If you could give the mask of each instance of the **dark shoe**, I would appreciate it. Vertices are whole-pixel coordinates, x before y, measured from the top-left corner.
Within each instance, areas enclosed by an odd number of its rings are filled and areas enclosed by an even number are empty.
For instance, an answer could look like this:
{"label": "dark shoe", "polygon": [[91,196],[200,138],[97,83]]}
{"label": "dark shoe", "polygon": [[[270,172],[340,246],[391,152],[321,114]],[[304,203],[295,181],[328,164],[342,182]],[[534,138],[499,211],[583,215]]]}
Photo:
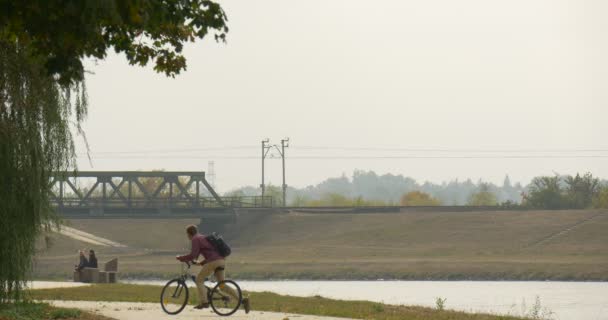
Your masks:
{"label": "dark shoe", "polygon": [[246,313],[248,314],[250,310],[250,302],[249,297],[247,297],[242,300],[243,306],[245,310]]}
{"label": "dark shoe", "polygon": [[209,308],[209,303],[202,303],[194,307],[196,309],[200,309]]}

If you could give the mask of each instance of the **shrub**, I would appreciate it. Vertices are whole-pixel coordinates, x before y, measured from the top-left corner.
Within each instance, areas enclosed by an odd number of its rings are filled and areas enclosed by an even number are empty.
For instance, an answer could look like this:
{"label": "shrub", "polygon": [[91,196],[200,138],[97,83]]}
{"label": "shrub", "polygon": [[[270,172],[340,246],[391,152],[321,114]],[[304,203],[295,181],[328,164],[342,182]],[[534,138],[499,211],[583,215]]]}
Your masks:
{"label": "shrub", "polygon": [[413,191],[405,194],[401,196],[400,201],[401,206],[434,206],[441,205],[441,203],[438,199],[434,198],[428,194],[420,191]]}

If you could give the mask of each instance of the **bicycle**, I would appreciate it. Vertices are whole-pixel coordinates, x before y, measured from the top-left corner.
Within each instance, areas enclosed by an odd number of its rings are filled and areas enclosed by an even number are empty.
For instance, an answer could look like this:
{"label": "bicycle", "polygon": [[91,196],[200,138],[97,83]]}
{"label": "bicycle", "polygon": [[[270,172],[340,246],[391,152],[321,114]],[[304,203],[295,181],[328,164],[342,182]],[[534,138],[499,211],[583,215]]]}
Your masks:
{"label": "bicycle", "polygon": [[[224,280],[216,283],[212,288],[204,284],[207,289],[207,300],[215,313],[221,316],[229,316],[235,313],[241,305],[242,301],[242,293],[240,288],[234,280]],[[184,309],[188,302],[189,296],[189,291],[186,282],[189,278],[195,283],[195,277],[189,273],[191,265],[189,262],[183,262],[187,265],[186,269],[182,263],[182,271],[180,276],[167,282],[161,292],[160,301],[163,311],[170,315],[175,315],[179,313]],[[231,288],[237,295],[237,299],[222,291],[227,287]],[[223,267],[219,267],[213,272],[217,281],[217,272],[223,270]],[[206,278],[205,283],[210,279]]]}

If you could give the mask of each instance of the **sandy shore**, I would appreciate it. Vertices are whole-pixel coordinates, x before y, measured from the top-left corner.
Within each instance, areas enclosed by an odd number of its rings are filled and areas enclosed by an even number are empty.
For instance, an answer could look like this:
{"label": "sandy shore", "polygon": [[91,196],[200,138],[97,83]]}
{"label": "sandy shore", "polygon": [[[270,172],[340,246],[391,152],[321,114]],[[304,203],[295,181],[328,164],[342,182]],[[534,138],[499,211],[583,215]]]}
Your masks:
{"label": "sandy shore", "polygon": [[[201,319],[222,318],[213,313],[211,309],[199,310],[195,310],[192,306],[188,306],[179,314],[174,316],[170,316],[164,313],[158,303],[113,302],[72,301],[44,301],[59,307],[65,307],[76,308],[89,311],[119,320],[138,320],[142,319],[151,320],[164,320],[169,318],[174,319]],[[239,319],[282,320],[289,319],[296,320],[345,320],[345,318],[338,318],[291,314],[286,313],[264,312],[252,311],[247,315],[242,309],[228,318],[239,320]]]}

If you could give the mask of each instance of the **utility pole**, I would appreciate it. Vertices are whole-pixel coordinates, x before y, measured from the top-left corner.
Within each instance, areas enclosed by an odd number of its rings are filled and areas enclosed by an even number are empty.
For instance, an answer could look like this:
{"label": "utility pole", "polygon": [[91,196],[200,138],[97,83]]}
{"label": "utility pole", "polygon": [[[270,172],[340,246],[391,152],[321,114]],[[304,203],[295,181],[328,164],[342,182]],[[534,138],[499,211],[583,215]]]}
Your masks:
{"label": "utility pole", "polygon": [[208,168],[206,176],[207,176],[209,183],[215,190],[216,187],[216,177],[214,165],[214,161],[208,161]]}
{"label": "utility pole", "polygon": [[290,146],[289,145],[289,138],[286,138],[281,140],[281,149],[280,149],[275,145],[276,148],[279,152],[281,156],[282,160],[282,181],[283,181],[282,185],[283,197],[282,201],[283,207],[286,207],[286,191],[287,187],[285,179],[285,148]]}
{"label": "utility pole", "polygon": [[262,178],[260,187],[261,187],[262,202],[264,201],[265,189],[264,178],[264,174],[265,168],[264,161],[269,150],[270,150],[270,146],[267,146],[268,142],[269,144],[269,139],[267,138],[261,141],[262,147]]}

